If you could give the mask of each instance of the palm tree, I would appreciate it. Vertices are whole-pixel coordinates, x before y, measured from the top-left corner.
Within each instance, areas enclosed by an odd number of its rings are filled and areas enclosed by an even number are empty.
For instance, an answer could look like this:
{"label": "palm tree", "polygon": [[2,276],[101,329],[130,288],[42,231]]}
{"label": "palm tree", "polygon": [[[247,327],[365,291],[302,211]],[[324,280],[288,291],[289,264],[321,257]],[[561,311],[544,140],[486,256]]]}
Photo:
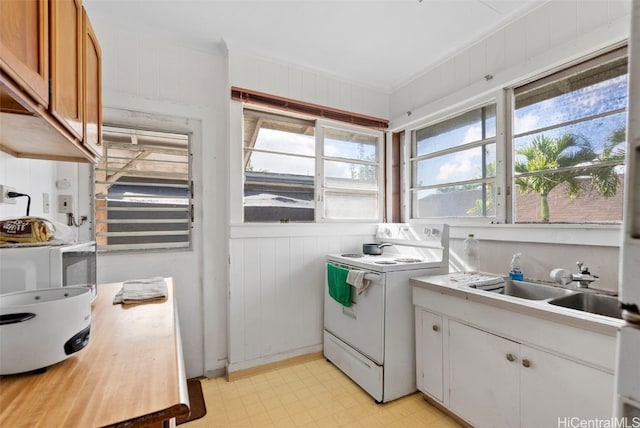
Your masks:
{"label": "palm tree", "polygon": [[[624,150],[618,149],[619,143],[615,131],[605,144],[602,155],[598,155],[587,140],[572,134],[565,134],[555,139],[541,134],[534,138],[529,145],[517,149],[516,153],[525,158],[515,162],[515,172],[523,174],[539,171],[551,170],[549,173],[520,176],[515,177],[515,181],[521,194],[536,193],[541,196],[541,216],[543,222],[549,222],[549,214],[548,195],[554,188],[563,183],[567,184],[570,199],[576,198],[584,189],[584,182],[578,178],[587,175],[591,176],[594,188],[600,192],[607,198],[615,195],[620,184],[619,178],[615,171],[615,163],[624,158]],[[601,167],[594,167],[594,163],[609,162]]]}

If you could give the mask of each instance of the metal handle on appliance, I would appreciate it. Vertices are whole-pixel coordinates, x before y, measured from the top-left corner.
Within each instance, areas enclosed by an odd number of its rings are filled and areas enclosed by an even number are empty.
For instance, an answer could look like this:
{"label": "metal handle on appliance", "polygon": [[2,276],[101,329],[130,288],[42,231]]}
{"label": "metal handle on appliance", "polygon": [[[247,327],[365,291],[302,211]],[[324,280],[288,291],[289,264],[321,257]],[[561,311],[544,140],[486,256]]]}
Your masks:
{"label": "metal handle on appliance", "polygon": [[36,314],[32,313],[15,313],[11,314],[6,314],[0,315],[0,325],[5,325],[18,323],[26,321],[36,317]]}
{"label": "metal handle on appliance", "polygon": [[364,276],[364,280],[365,279],[373,281],[378,281],[381,279],[381,275],[379,274],[367,272]]}

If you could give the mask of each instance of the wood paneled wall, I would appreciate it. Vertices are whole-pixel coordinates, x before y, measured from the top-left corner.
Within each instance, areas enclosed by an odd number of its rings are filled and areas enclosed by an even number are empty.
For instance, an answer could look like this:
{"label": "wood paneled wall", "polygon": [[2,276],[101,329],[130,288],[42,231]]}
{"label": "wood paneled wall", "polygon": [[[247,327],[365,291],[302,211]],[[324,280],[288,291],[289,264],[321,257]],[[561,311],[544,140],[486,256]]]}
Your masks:
{"label": "wood paneled wall", "polygon": [[323,322],[323,301],[325,281],[325,257],[327,253],[361,252],[361,244],[372,239],[374,235],[363,235],[345,236],[341,234],[316,236],[255,237],[231,239],[230,248],[229,333],[229,373],[306,353],[321,351]]}

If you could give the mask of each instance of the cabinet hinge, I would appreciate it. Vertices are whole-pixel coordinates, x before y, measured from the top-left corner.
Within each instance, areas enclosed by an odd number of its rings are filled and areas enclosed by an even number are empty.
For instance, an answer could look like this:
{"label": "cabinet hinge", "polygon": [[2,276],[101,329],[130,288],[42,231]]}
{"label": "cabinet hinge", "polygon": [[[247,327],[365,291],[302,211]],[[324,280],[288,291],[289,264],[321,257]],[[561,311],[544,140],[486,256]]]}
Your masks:
{"label": "cabinet hinge", "polygon": [[191,221],[193,224],[194,220],[194,206],[192,203],[190,206],[190,215]]}
{"label": "cabinet hinge", "polygon": [[189,187],[190,197],[193,198],[194,196],[194,182],[192,179],[189,183]]}

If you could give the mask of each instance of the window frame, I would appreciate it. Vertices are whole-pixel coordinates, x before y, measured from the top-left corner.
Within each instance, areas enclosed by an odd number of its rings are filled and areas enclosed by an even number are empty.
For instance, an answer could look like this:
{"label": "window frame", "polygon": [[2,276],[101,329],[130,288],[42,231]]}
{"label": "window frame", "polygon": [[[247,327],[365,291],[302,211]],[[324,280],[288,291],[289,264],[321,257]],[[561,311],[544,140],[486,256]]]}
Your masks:
{"label": "window frame", "polygon": [[[498,103],[494,98],[482,103],[477,103],[470,107],[460,111],[453,112],[447,115],[412,128],[409,133],[410,145],[408,162],[410,170],[410,181],[408,186],[410,214],[411,219],[419,220],[432,219],[436,221],[444,219],[456,219],[463,222],[470,221],[479,221],[483,223],[487,221],[495,222],[498,214],[498,205],[496,200],[496,208],[495,215],[489,216],[471,216],[467,217],[455,216],[429,217],[414,217],[417,209],[415,205],[417,192],[431,188],[472,184],[485,184],[494,183],[497,194],[498,178],[498,166],[499,162],[498,153]],[[496,154],[496,176],[457,181],[447,183],[421,186],[417,186],[417,166],[420,161],[462,152],[471,149],[485,146],[491,144],[495,144]],[[417,155],[417,141],[415,136],[418,131],[447,121],[489,106],[495,106],[496,133],[495,137],[485,137],[481,139],[438,150],[422,155]],[[484,115],[482,121],[486,121]]]}
{"label": "window frame", "polygon": [[[239,103],[240,107],[241,137],[240,151],[244,160],[244,130],[245,110],[267,115],[275,115],[303,121],[314,121],[315,150],[314,159],[315,170],[314,183],[314,220],[309,222],[290,222],[298,224],[370,222],[374,223],[383,221],[385,204],[385,169],[386,157],[384,151],[384,144],[385,132],[381,130],[376,130],[363,126],[353,125],[337,121],[313,117],[258,105],[252,104]],[[329,218],[325,217],[325,195],[327,188],[324,184],[324,161],[334,159],[324,155],[324,132],[327,128],[342,131],[353,132],[377,137],[376,149],[377,153],[377,191],[362,191],[347,189],[351,192],[366,194],[377,193],[377,218],[357,218],[351,219]],[[274,221],[246,221],[243,205],[246,180],[244,162],[240,165],[241,184],[239,201],[242,207],[238,212],[242,225],[272,225],[281,223]],[[329,187],[330,190],[346,190],[339,188]],[[340,158],[341,162],[349,160]]]}
{"label": "window frame", "polygon": [[[115,244],[116,246],[109,248],[109,244],[104,245],[99,243],[98,233],[96,229],[97,251],[101,253],[117,254],[120,253],[146,251],[175,251],[192,250],[194,243],[193,229],[195,221],[193,163],[193,132],[182,129],[159,129],[153,126],[138,125],[130,123],[106,122],[103,126],[103,133],[111,128],[132,131],[181,135],[187,137],[187,165],[188,183],[186,187],[180,186],[166,186],[169,187],[178,187],[185,188],[188,196],[187,208],[184,211],[188,213],[186,234],[187,238],[185,245],[174,245],[170,242],[164,242],[144,244]],[[92,179],[93,187],[92,196],[95,212],[97,214],[98,196],[96,189],[98,183],[97,171],[98,167],[103,161],[102,159],[92,170]],[[103,160],[108,157],[105,152],[108,150],[105,138],[103,138]],[[98,223],[97,215],[93,218],[97,229]]]}
{"label": "window frame", "polygon": [[[385,215],[384,209],[385,207],[385,178],[386,157],[384,150],[384,140],[385,136],[383,131],[376,131],[368,128],[320,119],[316,120],[316,184],[315,188],[316,196],[316,223],[326,222],[382,222]],[[327,160],[339,159],[341,162],[349,160],[345,158],[335,158],[324,155],[324,137],[326,128],[337,130],[357,133],[377,138],[376,150],[377,156],[377,162],[365,162],[367,161],[355,162],[365,165],[374,165],[377,169],[377,191],[338,188],[325,186],[324,181],[324,161]],[[377,194],[377,217],[373,218],[344,219],[328,218],[324,217],[325,207],[325,196],[327,189],[336,193]]]}
{"label": "window frame", "polygon": [[[593,52],[559,66],[536,73],[528,77],[500,85],[475,97],[468,97],[469,101],[459,103],[454,106],[439,110],[394,132],[405,131],[402,154],[404,159],[403,178],[402,217],[405,221],[413,223],[444,222],[459,227],[459,232],[453,232],[452,237],[457,238],[486,227],[492,231],[499,230],[501,240],[522,239],[521,231],[529,229],[539,234],[529,242],[557,242],[558,231],[566,231],[571,237],[567,243],[613,246],[617,245],[617,238],[610,232],[620,230],[621,223],[514,223],[514,192],[517,192],[514,180],[514,164],[513,125],[515,106],[514,89],[543,79],[562,78],[569,69],[589,68],[603,59],[627,49],[626,44],[619,44],[597,52]],[[412,195],[412,181],[415,173],[412,160],[413,135],[415,131],[444,121],[492,102],[496,104],[496,219],[477,217],[415,217]],[[583,237],[575,237],[575,230],[591,231]],[[511,229],[519,232],[510,233]],[[623,54],[628,56],[628,51]]]}
{"label": "window frame", "polygon": [[[529,224],[534,225],[555,224],[576,225],[586,227],[593,226],[597,227],[620,226],[623,221],[595,221],[586,223],[557,221],[548,223],[542,222],[516,222],[516,203],[515,198],[518,191],[515,181],[515,140],[520,137],[557,129],[615,115],[627,111],[626,107],[622,109],[614,109],[604,113],[593,114],[563,122],[559,122],[534,130],[516,133],[514,124],[515,118],[517,92],[525,92],[533,88],[543,87],[548,84],[566,79],[588,70],[592,70],[611,62],[624,58],[628,59],[628,50],[626,45],[611,48],[563,65],[557,69],[538,75],[532,79],[512,85],[505,89],[506,104],[510,106],[509,110],[509,126],[504,130],[508,137],[507,142],[511,153],[509,157],[509,180],[507,184],[511,190],[508,194],[509,215],[506,220],[510,224]],[[607,161],[589,166],[584,169],[588,170],[614,163],[618,165],[626,165],[626,159],[621,163],[617,161]],[[624,179],[621,184],[617,192],[624,192]],[[544,175],[545,172],[538,171],[527,175]],[[555,171],[550,169],[546,173],[551,173]],[[570,167],[576,169],[581,169],[577,167]]]}

